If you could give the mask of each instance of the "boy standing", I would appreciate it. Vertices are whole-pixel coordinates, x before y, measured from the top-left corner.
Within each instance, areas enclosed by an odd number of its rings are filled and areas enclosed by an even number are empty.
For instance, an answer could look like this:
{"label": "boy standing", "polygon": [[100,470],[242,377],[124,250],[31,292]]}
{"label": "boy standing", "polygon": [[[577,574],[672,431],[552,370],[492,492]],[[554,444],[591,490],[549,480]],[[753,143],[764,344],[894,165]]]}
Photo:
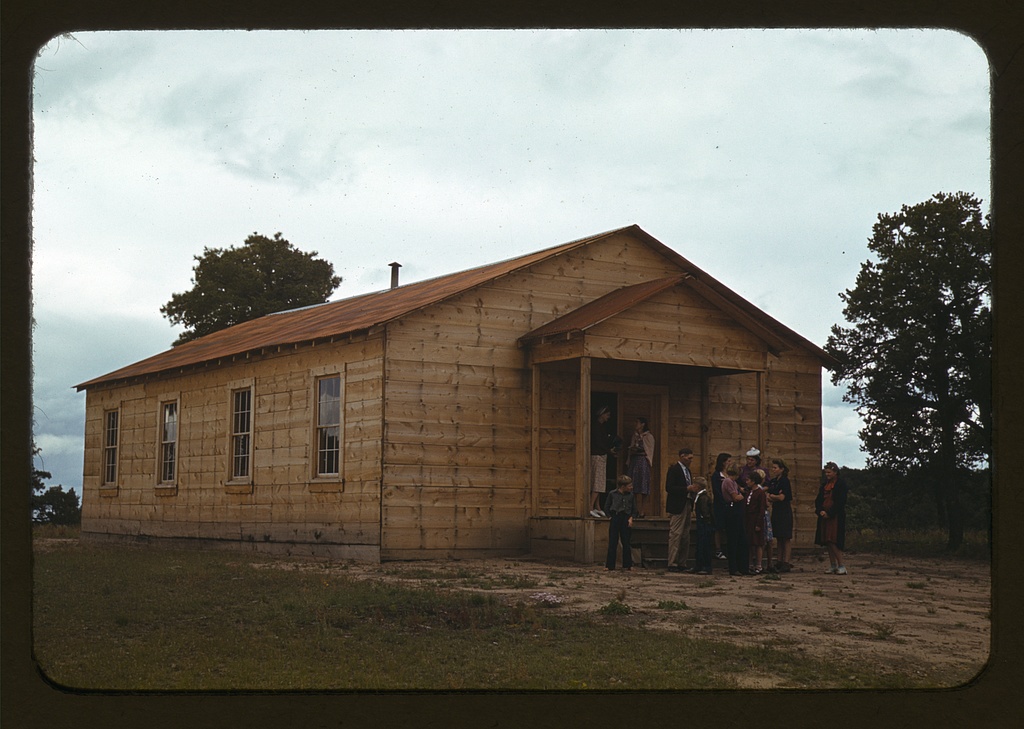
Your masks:
{"label": "boy standing", "polygon": [[615,566],[618,543],[622,543],[622,566],[624,570],[631,570],[632,560],[630,538],[633,519],[638,514],[632,490],[632,479],[624,475],[617,479],[617,489],[609,494],[606,505],[606,511],[610,519],[609,525],[608,548],[605,570],[613,570]]}

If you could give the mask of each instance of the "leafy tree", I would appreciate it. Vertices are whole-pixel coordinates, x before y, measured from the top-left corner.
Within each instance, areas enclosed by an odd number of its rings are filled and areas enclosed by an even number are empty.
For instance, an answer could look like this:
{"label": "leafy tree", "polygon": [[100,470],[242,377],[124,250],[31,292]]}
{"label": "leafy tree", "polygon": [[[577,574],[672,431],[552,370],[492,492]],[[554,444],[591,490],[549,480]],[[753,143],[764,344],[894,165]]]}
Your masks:
{"label": "leafy tree", "polygon": [[341,282],[330,262],[316,258],[317,252],[305,253],[295,248],[277,232],[272,239],[253,232],[239,248],[204,248],[203,256],[195,256],[193,288],[183,293],[175,293],[160,311],[174,324],[184,324],[187,328],[173,344],[177,345],[234,325],[272,313],[326,302],[328,298]]}
{"label": "leafy tree", "polygon": [[940,193],[917,205],[903,206],[898,214],[880,214],[868,244],[878,260],[863,262],[853,289],[839,295],[845,304],[844,316],[851,327],[833,326],[825,349],[842,363],[832,374],[833,383],[847,382],[846,401],[855,404],[865,423],[861,448],[869,454],[869,464],[907,475],[910,483],[929,485],[936,504],[938,522],[948,530],[948,547],[955,550],[963,539],[963,512],[959,499],[961,486],[973,468],[987,463],[991,440],[991,245],[987,219],[981,214],[981,202],[965,192],[953,194]]}
{"label": "leafy tree", "polygon": [[[61,525],[69,525],[81,523],[81,509],[78,495],[71,489],[65,492],[62,485],[48,487],[42,482],[51,478],[51,473],[33,467],[31,478],[32,495],[31,500],[32,518],[33,522],[41,524],[45,523]],[[39,447],[33,447],[33,455],[37,457],[40,453]]]}

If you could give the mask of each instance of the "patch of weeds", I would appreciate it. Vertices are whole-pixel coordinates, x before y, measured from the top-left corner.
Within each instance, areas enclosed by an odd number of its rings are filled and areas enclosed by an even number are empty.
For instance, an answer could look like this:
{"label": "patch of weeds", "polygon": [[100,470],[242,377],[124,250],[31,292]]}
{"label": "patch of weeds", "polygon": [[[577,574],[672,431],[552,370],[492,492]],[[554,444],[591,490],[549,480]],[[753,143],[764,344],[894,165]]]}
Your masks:
{"label": "patch of weeds", "polygon": [[777,573],[765,573],[762,578],[762,581],[781,581],[781,576]]}
{"label": "patch of weeds", "polygon": [[927,585],[923,582],[906,582],[906,586],[911,589],[924,589]]}
{"label": "patch of weeds", "polygon": [[657,605],[659,609],[672,611],[689,609],[689,606],[683,601],[670,601],[659,601]]}
{"label": "patch of weeds", "polygon": [[696,586],[698,588],[705,588],[714,587],[716,583],[712,580],[703,580],[698,582]]}
{"label": "patch of weeds", "polygon": [[825,594],[823,590],[817,588],[812,591],[812,595],[817,596],[824,596]]}
{"label": "patch of weeds", "polygon": [[880,640],[887,640],[895,636],[896,628],[895,624],[875,624],[871,626],[874,628],[874,636]]}
{"label": "patch of weeds", "polygon": [[936,614],[937,610],[936,608],[932,606],[928,606],[926,609],[929,615],[930,614]]}
{"label": "patch of weeds", "polygon": [[598,609],[598,613],[605,615],[627,615],[632,613],[632,608],[620,600],[616,599]]}

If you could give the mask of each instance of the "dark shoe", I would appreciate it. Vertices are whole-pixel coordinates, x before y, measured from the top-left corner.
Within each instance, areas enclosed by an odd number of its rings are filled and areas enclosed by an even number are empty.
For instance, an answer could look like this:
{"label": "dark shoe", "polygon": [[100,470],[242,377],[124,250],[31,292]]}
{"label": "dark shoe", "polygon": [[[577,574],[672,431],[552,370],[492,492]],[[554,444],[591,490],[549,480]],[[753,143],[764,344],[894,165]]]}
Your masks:
{"label": "dark shoe", "polygon": [[674,565],[670,565],[666,568],[668,572],[680,572],[684,571],[679,567]]}
{"label": "dark shoe", "polygon": [[727,559],[727,557],[723,552],[719,551],[714,556],[714,558],[719,560],[723,560]]}

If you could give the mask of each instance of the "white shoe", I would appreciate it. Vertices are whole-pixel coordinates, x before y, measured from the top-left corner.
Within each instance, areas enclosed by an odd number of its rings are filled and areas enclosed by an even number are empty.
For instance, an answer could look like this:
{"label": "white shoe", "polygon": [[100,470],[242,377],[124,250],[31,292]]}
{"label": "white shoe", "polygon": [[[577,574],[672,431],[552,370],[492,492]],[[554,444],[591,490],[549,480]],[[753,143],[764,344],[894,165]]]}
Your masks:
{"label": "white shoe", "polygon": [[600,518],[603,516],[602,512],[601,512],[596,509],[592,509],[589,513],[592,517],[596,518]]}
{"label": "white shoe", "polygon": [[848,574],[846,569],[845,566],[840,566],[836,569],[835,574],[840,575],[846,575]]}
{"label": "white shoe", "polygon": [[597,515],[598,513],[599,518],[607,518],[607,514],[601,510],[597,510]]}
{"label": "white shoe", "polygon": [[832,566],[828,568],[825,570],[825,574],[836,574],[837,570],[836,566],[832,564]]}

